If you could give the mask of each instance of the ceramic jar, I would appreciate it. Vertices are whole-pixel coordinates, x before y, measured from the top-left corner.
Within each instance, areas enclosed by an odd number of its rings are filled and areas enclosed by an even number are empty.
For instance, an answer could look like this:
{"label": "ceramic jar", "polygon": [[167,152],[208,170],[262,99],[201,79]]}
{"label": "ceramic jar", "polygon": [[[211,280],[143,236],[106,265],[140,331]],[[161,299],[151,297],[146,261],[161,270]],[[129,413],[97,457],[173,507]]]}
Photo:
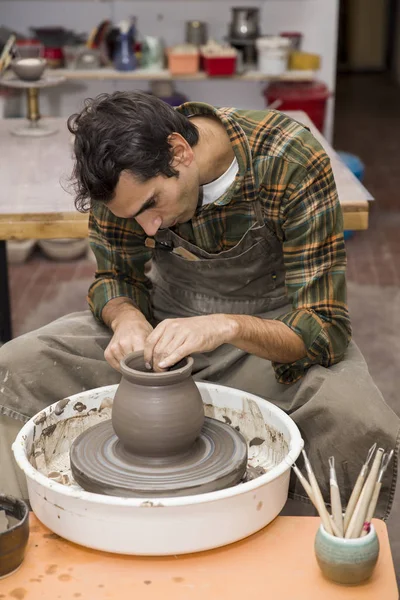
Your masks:
{"label": "ceramic jar", "polygon": [[191,375],[194,359],[190,357],[184,359],[174,367],[165,372],[156,373],[146,369],[142,352],[134,352],[125,357],[120,363],[122,379],[114,398],[112,413],[112,422],[114,430],[126,450],[137,455],[158,458],[165,458],[184,453],[191,447],[200,433],[204,420],[204,408],[200,393]]}
{"label": "ceramic jar", "polygon": [[351,539],[339,538],[327,533],[321,524],[318,530],[315,540],[315,552],[318,564],[325,576],[329,579],[337,583],[346,584],[358,584],[366,580],[371,576],[376,564],[379,553],[379,541],[373,524],[367,536]]}

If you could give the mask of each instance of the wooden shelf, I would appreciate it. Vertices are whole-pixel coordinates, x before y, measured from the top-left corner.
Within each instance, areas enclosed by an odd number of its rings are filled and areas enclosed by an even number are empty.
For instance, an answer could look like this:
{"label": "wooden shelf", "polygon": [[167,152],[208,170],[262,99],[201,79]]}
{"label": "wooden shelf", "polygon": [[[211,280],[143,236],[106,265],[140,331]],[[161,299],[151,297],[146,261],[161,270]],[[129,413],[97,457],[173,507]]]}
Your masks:
{"label": "wooden shelf", "polygon": [[315,72],[311,71],[289,71],[280,76],[268,76],[254,70],[248,71],[239,75],[220,77],[209,77],[203,72],[199,72],[193,75],[181,75],[173,76],[167,69],[163,70],[141,69],[126,72],[117,70],[110,68],[101,68],[99,69],[57,69],[53,70],[54,74],[63,76],[69,80],[171,80],[177,80],[200,81],[208,80],[241,81],[271,81],[275,80],[284,81],[312,81],[315,76]]}

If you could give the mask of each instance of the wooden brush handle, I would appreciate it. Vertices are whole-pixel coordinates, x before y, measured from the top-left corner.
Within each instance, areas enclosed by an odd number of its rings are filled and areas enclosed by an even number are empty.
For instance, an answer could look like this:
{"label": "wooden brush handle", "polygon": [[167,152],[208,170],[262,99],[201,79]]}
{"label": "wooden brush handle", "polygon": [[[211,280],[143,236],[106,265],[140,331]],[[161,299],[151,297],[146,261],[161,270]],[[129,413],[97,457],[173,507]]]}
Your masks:
{"label": "wooden brush handle", "polygon": [[364,484],[365,478],[366,469],[363,468],[360,473],[358,477],[349,500],[345,513],[344,520],[344,532],[346,533],[349,524],[362,489]]}
{"label": "wooden brush handle", "polygon": [[382,458],[384,451],[383,449],[379,448],[376,453],[369,475],[367,478],[350,522],[345,535],[347,539],[359,537],[361,534],[367,511],[370,504],[371,500],[377,480]]}
{"label": "wooden brush handle", "polygon": [[[366,523],[371,523],[372,519],[374,515],[381,488],[382,485],[381,482],[377,482],[375,486],[373,494],[368,509],[365,520]],[[361,537],[364,537],[368,533],[364,528],[361,534]]]}
{"label": "wooden brush handle", "polygon": [[343,518],[341,500],[338,486],[336,481],[331,480],[330,487],[331,485],[331,495],[332,515],[334,522],[338,529],[341,538],[344,536],[343,523]]}
{"label": "wooden brush handle", "polygon": [[310,482],[316,504],[315,504],[320,516],[325,529],[327,533],[333,535],[333,531],[329,514],[327,510],[319,487],[317,481],[313,472],[308,472]]}

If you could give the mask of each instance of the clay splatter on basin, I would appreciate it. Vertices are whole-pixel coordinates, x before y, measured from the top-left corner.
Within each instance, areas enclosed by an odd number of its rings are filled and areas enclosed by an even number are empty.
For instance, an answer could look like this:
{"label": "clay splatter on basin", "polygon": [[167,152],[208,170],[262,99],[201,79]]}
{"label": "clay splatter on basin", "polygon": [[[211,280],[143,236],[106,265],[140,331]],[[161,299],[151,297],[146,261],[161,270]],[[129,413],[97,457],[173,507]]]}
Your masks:
{"label": "clay splatter on basin", "polygon": [[[73,416],[62,417],[63,413],[71,414],[68,398],[63,400],[55,405],[55,409],[47,416],[42,413],[37,417],[36,424],[40,426],[34,436],[30,454],[30,462],[40,473],[59,483],[79,490],[83,489],[74,481],[70,466],[70,449],[73,442],[82,432],[97,424],[111,419],[112,397],[106,397],[98,408],[85,409],[72,407]],[[282,433],[267,425],[256,402],[244,396],[241,410],[205,404],[205,415],[225,423],[238,430],[244,437],[248,446],[248,467],[245,481],[255,478],[267,472],[281,462],[288,452],[288,445]]]}
{"label": "clay splatter on basin", "polygon": [[[169,556],[197,552],[230,544],[260,530],[279,514],[287,499],[291,467],[304,446],[299,430],[289,416],[270,402],[236,389],[206,382],[195,382],[200,391],[206,414],[239,428],[245,437],[250,459],[248,463],[267,472],[245,483],[211,493],[171,498],[123,498],[90,493],[82,489],[54,480],[68,474],[68,470],[56,475],[52,460],[61,464],[60,453],[67,457],[72,442],[81,431],[110,417],[117,386],[112,385],[77,393],[61,406],[57,401],[25,424],[12,445],[17,463],[27,476],[29,500],[36,515],[51,531],[75,543],[102,551],[132,555],[151,556]],[[32,451],[42,458],[43,475],[32,464]],[[258,426],[259,420],[252,407],[252,401],[259,407],[265,425]],[[78,401],[87,407],[81,414],[73,408]],[[42,437],[42,431],[56,425],[51,435]]]}

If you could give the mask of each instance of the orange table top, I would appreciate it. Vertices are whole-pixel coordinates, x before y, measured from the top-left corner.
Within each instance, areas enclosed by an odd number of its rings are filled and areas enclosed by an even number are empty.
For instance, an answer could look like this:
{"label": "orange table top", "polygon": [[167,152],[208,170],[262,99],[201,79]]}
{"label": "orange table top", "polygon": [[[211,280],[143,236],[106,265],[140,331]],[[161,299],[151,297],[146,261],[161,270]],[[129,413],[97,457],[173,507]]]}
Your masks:
{"label": "orange table top", "polygon": [[279,517],[261,531],[242,541],[219,549],[191,555],[153,558],[115,555],[87,549],[64,540],[47,529],[32,514],[30,539],[24,563],[17,572],[0,581],[0,598],[15,600],[119,600],[134,598],[141,600],[236,600],[243,600],[247,591],[254,598],[304,600],[314,598],[326,600],[380,599],[398,600],[398,593],[386,526],[382,521],[374,520],[381,547],[379,559],[372,578],[363,585],[351,587],[337,585],[324,579],[317,565],[313,548],[315,534],[320,522],[317,517]]}

